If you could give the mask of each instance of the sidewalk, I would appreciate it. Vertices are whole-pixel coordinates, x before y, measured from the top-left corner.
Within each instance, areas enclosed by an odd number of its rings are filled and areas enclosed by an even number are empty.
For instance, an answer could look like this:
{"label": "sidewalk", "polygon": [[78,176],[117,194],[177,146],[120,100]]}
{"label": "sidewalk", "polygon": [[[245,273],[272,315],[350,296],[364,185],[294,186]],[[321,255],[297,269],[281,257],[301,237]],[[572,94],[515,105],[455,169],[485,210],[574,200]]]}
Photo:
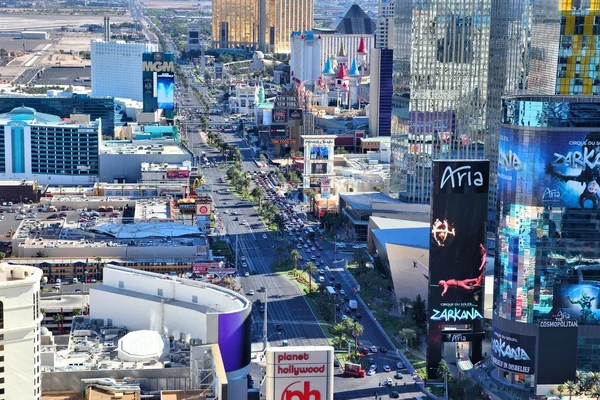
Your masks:
{"label": "sidewalk", "polygon": [[470,378],[479,383],[486,391],[500,399],[505,400],[528,400],[532,394],[531,392],[514,387],[500,380],[495,374],[496,369],[494,367],[490,358],[465,373],[470,377]]}

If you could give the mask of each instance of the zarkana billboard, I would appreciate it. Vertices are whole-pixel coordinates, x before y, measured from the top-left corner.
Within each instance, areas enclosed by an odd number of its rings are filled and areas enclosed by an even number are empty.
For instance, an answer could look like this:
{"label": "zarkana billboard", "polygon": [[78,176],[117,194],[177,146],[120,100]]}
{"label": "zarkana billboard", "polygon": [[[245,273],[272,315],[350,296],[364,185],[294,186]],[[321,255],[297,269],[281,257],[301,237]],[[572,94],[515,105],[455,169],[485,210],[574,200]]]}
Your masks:
{"label": "zarkana billboard", "polygon": [[[511,128],[504,126],[500,130],[498,176],[499,200],[509,203],[518,203],[534,206],[549,206],[571,208],[600,209],[600,131],[552,128],[547,130],[520,128]],[[527,199],[516,198],[521,192]]]}
{"label": "zarkana billboard", "polygon": [[529,375],[534,373],[535,365],[534,359],[536,348],[536,337],[512,333],[504,331],[494,326],[492,332],[491,354],[493,363],[496,367],[509,371]]}
{"label": "zarkana billboard", "polygon": [[431,217],[429,312],[430,322],[466,324],[474,320],[483,320],[483,306],[486,253],[485,245],[489,175],[489,161],[434,161]]}

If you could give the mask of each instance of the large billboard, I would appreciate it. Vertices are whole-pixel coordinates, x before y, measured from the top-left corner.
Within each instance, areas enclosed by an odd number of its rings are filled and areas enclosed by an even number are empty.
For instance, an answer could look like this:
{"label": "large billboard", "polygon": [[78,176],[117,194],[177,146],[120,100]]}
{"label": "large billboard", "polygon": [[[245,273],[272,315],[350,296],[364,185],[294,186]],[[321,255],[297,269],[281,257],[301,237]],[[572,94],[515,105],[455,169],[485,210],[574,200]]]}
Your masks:
{"label": "large billboard", "polygon": [[553,294],[553,307],[548,316],[564,315],[568,315],[572,320],[577,321],[578,325],[596,325],[600,324],[600,284],[596,283],[584,283],[580,284],[555,284]]}
{"label": "large billboard", "polygon": [[329,148],[327,147],[311,147],[310,150],[310,159],[313,160],[328,160],[329,158]]}
{"label": "large billboard", "polygon": [[429,317],[431,322],[466,324],[483,318],[483,305],[486,256],[485,248],[489,174],[489,161],[435,161],[433,175],[429,270],[430,274],[429,303]]}
{"label": "large billboard", "polygon": [[506,127],[502,126],[500,130],[498,172],[499,200],[514,203],[519,192],[528,195],[527,205],[540,206],[550,206],[572,208],[599,209],[600,203],[600,131],[578,130],[571,128],[534,129]]}
{"label": "large billboard", "polygon": [[327,174],[327,165],[329,165],[325,162],[326,163],[312,163],[311,166],[311,174]]}
{"label": "large billboard", "polygon": [[334,365],[334,352],[332,346],[304,346],[300,347],[276,347],[268,348],[266,352],[267,363],[266,374],[266,382],[267,400],[333,400],[334,389],[333,385]]}
{"label": "large billboard", "polygon": [[162,73],[157,76],[157,96],[158,108],[165,110],[170,110],[174,109],[174,93],[175,89],[174,78],[174,73]]}
{"label": "large billboard", "polygon": [[536,338],[537,337],[506,332],[494,326],[492,332],[492,362],[497,367],[512,372],[529,375],[534,373],[535,369],[535,362]]}
{"label": "large billboard", "polygon": [[224,366],[226,372],[236,371],[249,365],[251,357],[252,324],[251,317],[251,306],[239,311],[219,314],[218,321],[219,321],[218,332],[219,337],[218,342]]}

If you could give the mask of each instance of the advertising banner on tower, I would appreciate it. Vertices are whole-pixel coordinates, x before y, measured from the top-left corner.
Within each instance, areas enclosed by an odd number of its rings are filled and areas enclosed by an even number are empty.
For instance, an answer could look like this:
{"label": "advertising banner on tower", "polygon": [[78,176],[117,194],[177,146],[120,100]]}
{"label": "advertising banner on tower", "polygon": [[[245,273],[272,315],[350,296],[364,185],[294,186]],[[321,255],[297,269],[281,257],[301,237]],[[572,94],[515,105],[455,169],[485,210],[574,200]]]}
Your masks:
{"label": "advertising banner on tower", "polygon": [[535,367],[535,363],[534,359],[536,346],[536,337],[506,332],[494,326],[492,332],[492,361],[496,367],[512,372],[529,375],[534,373]]}
{"label": "advertising banner on tower", "polygon": [[333,347],[328,346],[305,346],[301,347],[282,347],[268,348],[266,352],[267,361],[266,374],[266,382],[267,400],[333,400],[334,388],[333,389],[334,359]]}
{"label": "advertising banner on tower", "polygon": [[170,110],[174,109],[174,93],[175,89],[174,78],[174,73],[162,73],[157,76],[157,96],[158,108],[165,110]]}
{"label": "advertising banner on tower", "polygon": [[553,291],[553,307],[547,317],[555,318],[556,315],[567,316],[579,325],[600,325],[600,284],[596,283],[582,283],[580,284],[555,284]]}
{"label": "advertising banner on tower", "polygon": [[489,161],[434,161],[433,168],[429,273],[429,318],[431,322],[438,322],[446,324],[467,324],[475,320],[483,319],[483,306],[486,252],[485,246],[489,176]]}
{"label": "advertising banner on tower", "polygon": [[500,131],[498,169],[499,200],[514,204],[517,193],[527,193],[529,206],[546,206],[600,210],[600,131],[584,131],[566,128],[529,129],[525,127],[519,128],[502,126]]}

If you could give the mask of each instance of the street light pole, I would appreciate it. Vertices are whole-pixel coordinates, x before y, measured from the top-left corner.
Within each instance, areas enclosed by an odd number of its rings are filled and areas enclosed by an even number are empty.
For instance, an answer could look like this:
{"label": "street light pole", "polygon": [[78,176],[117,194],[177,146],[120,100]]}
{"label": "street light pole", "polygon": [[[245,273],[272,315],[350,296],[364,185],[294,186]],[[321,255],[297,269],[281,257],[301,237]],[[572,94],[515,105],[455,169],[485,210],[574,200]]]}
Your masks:
{"label": "street light pole", "polygon": [[268,332],[267,327],[268,329],[268,308],[267,310],[268,304],[268,295],[266,287],[265,290],[265,294],[264,311],[263,332],[263,336],[265,339],[264,345],[264,349],[266,350],[268,341],[267,332]]}

